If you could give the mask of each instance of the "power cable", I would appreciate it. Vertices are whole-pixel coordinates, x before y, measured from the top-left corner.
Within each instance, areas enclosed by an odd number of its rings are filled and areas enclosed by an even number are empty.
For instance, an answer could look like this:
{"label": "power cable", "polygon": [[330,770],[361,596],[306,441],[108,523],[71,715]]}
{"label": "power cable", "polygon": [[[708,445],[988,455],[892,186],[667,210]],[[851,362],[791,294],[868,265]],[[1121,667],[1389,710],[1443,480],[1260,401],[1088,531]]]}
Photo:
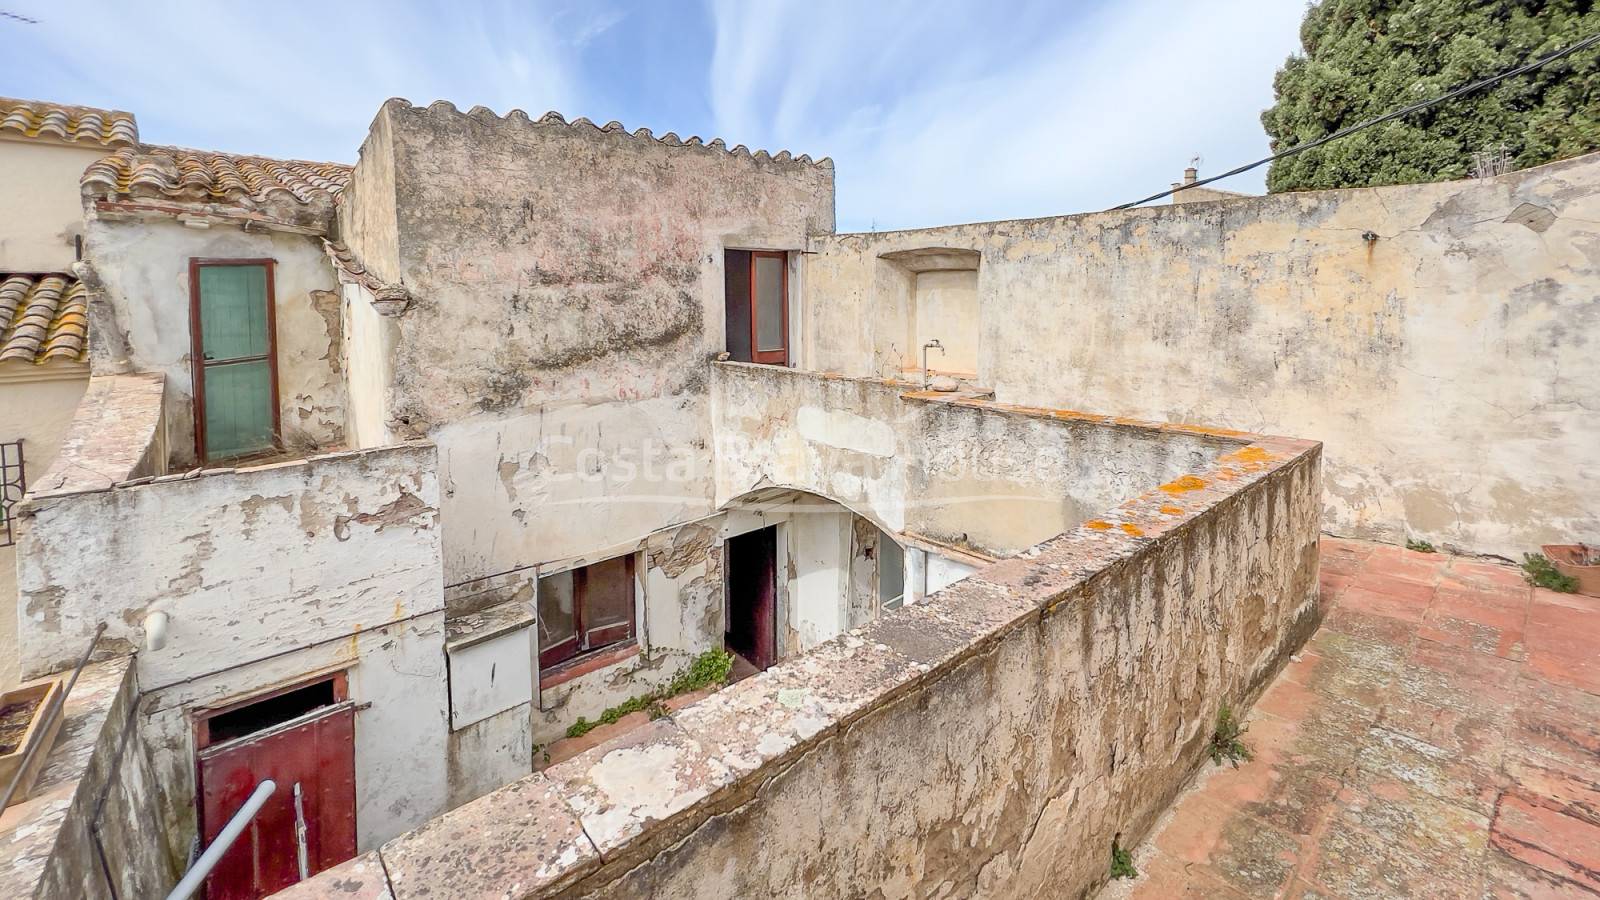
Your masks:
{"label": "power cable", "polygon": [[1271,162],[1324,144],[1375,125],[1412,113],[1494,84],[1504,79],[1532,71],[1549,63],[1600,42],[1600,33],[1542,58],[1471,84],[1340,130],[1313,141],[1296,146],[1221,174],[1193,182],[1135,201],[1111,208],[1115,210],[1129,209],[1174,194],[1179,191],[1197,187],[1233,176]]}

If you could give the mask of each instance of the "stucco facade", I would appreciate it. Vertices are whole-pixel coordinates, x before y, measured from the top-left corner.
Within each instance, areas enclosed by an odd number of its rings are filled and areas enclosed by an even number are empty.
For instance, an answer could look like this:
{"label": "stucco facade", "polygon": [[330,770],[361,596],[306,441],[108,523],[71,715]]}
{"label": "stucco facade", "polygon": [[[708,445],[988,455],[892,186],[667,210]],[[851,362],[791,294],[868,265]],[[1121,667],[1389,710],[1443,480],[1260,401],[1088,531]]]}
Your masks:
{"label": "stucco facade", "polygon": [[906,339],[909,276],[899,257],[911,250],[937,248],[980,253],[975,331],[979,340],[977,380],[1003,402],[1098,411],[1172,422],[1316,437],[1327,444],[1325,527],[1336,533],[1398,541],[1411,537],[1447,547],[1514,558],[1544,543],[1593,538],[1600,530],[1593,503],[1600,433],[1589,408],[1598,377],[1592,337],[1600,310],[1594,245],[1600,157],[1588,156],[1483,180],[1277,195],[1080,215],[818,239],[806,265],[807,366],[856,375],[895,373],[918,365]]}
{"label": "stucco facade", "polygon": [[0,223],[0,272],[67,272],[78,257],[76,247],[84,227],[78,184],[87,165],[106,155],[109,149],[97,142],[74,143],[47,135],[31,137],[0,129]]}
{"label": "stucco facade", "polygon": [[[1599,291],[1593,258],[1600,156],[1474,182],[1185,203],[1150,209],[862,235],[834,235],[833,163],[621,127],[390,100],[377,113],[355,167],[135,145],[89,165],[81,186],[91,382],[80,403],[63,384],[29,402],[78,406],[70,428],[40,412],[17,418],[64,449],[19,506],[17,671],[28,678],[65,670],[104,622],[98,656],[134,659],[103,705],[123,712],[130,755],[82,749],[82,790],[120,789],[128,817],[157,820],[166,866],[139,884],[169,882],[200,828],[202,723],[323,678],[350,722],[355,850],[396,899],[477,891],[496,896],[854,896],[868,882],[897,897],[1082,893],[1101,879],[1111,834],[1139,838],[1192,772],[1221,701],[1243,707],[1313,627],[1319,528],[1513,555],[1553,536],[1593,536],[1597,427],[1581,414],[1599,372],[1589,344]],[[279,433],[262,456],[206,463],[196,457],[192,261],[272,261]],[[657,690],[700,653],[732,645],[741,615],[771,616],[755,677],[545,770],[545,751],[577,721]],[[774,252],[783,365],[732,360],[739,251]],[[605,639],[576,624],[558,640],[560,587],[615,562]],[[109,897],[85,851],[51,872],[53,897],[86,884]],[[734,584],[755,538],[765,542],[753,590]]]}
{"label": "stucco facade", "polygon": [[194,375],[190,272],[190,260],[272,260],[281,446],[289,456],[303,456],[346,446],[346,383],[343,373],[340,289],[317,236],[275,231],[246,231],[225,226],[195,228],[168,216],[113,216],[100,212],[87,224],[86,235],[94,276],[109,313],[103,343],[110,356],[100,366],[108,372],[158,372],[166,376],[168,441],[173,469],[195,465]]}

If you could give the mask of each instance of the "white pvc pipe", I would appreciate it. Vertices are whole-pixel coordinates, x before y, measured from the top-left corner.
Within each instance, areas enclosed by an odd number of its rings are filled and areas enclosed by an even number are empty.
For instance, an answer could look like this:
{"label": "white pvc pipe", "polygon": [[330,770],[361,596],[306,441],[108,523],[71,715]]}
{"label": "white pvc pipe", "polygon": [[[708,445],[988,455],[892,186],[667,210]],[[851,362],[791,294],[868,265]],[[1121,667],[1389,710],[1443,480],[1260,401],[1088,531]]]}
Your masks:
{"label": "white pvc pipe", "polygon": [[151,652],[158,651],[164,648],[167,642],[167,636],[169,616],[165,611],[156,610],[151,612],[145,617],[144,624],[146,643],[146,649]]}
{"label": "white pvc pipe", "polygon": [[261,781],[252,794],[230,820],[212,843],[200,856],[178,884],[167,896],[166,900],[188,900],[195,892],[276,789],[275,781],[269,779]]}

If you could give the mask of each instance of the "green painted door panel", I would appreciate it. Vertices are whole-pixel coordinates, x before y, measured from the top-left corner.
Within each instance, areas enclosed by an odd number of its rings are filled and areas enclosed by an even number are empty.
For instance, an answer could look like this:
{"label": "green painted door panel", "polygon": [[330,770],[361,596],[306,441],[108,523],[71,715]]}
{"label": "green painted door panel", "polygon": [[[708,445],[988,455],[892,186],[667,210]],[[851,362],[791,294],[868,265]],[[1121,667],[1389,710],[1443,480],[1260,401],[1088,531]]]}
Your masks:
{"label": "green painted door panel", "polygon": [[205,369],[205,431],[208,456],[212,458],[234,457],[267,450],[273,446],[271,367],[267,360],[247,361],[208,365]]}
{"label": "green painted door panel", "polygon": [[256,265],[227,266],[200,266],[198,270],[203,391],[204,456],[208,459],[224,459],[270,450],[275,443],[271,355],[273,351],[270,328],[266,266]]}
{"label": "green painted door panel", "polygon": [[259,357],[268,355],[270,343],[267,323],[266,274],[264,266],[204,266],[199,269],[201,306],[202,344],[208,362]]}

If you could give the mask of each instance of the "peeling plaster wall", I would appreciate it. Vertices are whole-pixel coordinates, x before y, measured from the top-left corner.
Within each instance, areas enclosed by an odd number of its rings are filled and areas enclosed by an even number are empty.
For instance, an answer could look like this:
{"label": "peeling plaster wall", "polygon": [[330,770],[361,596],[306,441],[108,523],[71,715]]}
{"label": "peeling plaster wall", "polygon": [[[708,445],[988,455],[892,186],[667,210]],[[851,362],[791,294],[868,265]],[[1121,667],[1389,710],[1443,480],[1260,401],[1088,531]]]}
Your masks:
{"label": "peeling plaster wall", "polygon": [[448,703],[444,656],[444,616],[439,610],[360,630],[345,629],[345,637],[301,642],[301,650],[174,683],[157,683],[141,675],[147,693],[142,706],[141,738],[148,746],[165,816],[161,830],[175,859],[183,859],[196,832],[194,711],[228,704],[253,695],[306,680],[311,674],[347,670],[349,699],[370,706],[356,712],[355,741],[357,851],[365,851],[448,810],[449,782],[447,765]]}
{"label": "peeling plaster wall", "polygon": [[30,498],[23,505],[18,551],[23,663],[29,676],[68,668],[82,652],[97,621],[108,621],[102,653],[143,648],[143,616],[156,608],[170,615],[167,646],[159,650],[139,649],[136,666],[142,693],[139,738],[147,747],[163,817],[159,830],[171,858],[182,860],[195,830],[195,713],[341,669],[348,671],[349,699],[368,706],[356,713],[357,841],[364,850],[446,810],[448,713],[435,447],[413,444],[266,466]]}
{"label": "peeling plaster wall", "polygon": [[1177,475],[1202,468],[1238,443],[1236,438],[1197,429],[1159,428],[1096,417],[999,406],[954,395],[922,393],[903,383],[823,375],[762,366],[721,363],[713,371],[718,448],[718,498],[732,498],[762,486],[795,487],[834,499],[891,532],[909,532],[997,557],[1013,554]]}
{"label": "peeling plaster wall", "polygon": [[388,387],[392,378],[391,360],[398,330],[392,320],[376,312],[372,305],[372,295],[362,286],[343,283],[340,287],[343,328],[343,357],[345,361],[348,398],[348,415],[345,430],[345,442],[353,449],[369,449],[395,443],[395,438],[387,425],[392,416],[389,406]]}
{"label": "peeling plaster wall", "polygon": [[[564,736],[567,727],[580,716],[593,720],[607,708],[661,686],[701,652],[722,647],[724,624],[723,599],[723,568],[724,516],[717,515],[651,534],[642,542],[639,581],[642,591],[638,632],[639,654],[618,663],[539,690],[537,706],[532,711],[532,742],[543,746]],[[592,561],[621,555],[622,549],[587,556]]]}
{"label": "peeling plaster wall", "polygon": [[[91,260],[130,356],[110,363],[116,371],[160,372],[166,374],[169,444],[174,469],[194,464],[190,259],[275,259],[274,288],[281,439],[290,454],[305,455],[345,446],[346,393],[343,372],[339,287],[318,237],[272,232],[247,232],[224,226],[198,230],[167,219],[91,219],[86,228],[86,258]],[[109,349],[118,345],[111,335],[96,335],[96,343]]]}
{"label": "peeling plaster wall", "polygon": [[157,481],[83,493],[33,496],[19,507],[18,577],[23,668],[29,676],[59,670],[76,660],[97,622],[109,621],[103,648],[142,645],[142,621],[152,608],[171,615],[167,648],[139,655],[140,676],[147,690],[175,681],[204,675],[388,622],[443,609],[435,449],[428,445],[405,445],[248,469],[222,470],[197,477],[169,476]]}
{"label": "peeling plaster wall", "polygon": [[[887,898],[1077,896],[1105,878],[1111,835],[1120,831],[1128,844],[1145,834],[1202,759],[1219,701],[1243,707],[1315,626],[1319,483],[1314,450],[1224,498],[1213,493],[1208,510],[1150,540],[1077,531],[981,572],[931,600],[829,644],[785,674],[752,680],[674,716],[674,726],[590,752],[547,773],[601,851],[603,868],[572,893],[594,898],[853,897],[875,889]],[[752,743],[772,744],[759,755],[770,760],[723,792],[714,761]],[[623,772],[667,770],[678,778],[630,799],[615,793]],[[1129,518],[1157,533],[1161,492],[1130,505]],[[661,825],[680,800],[699,795],[698,827]],[[788,723],[762,735],[766,716]]]}
{"label": "peeling plaster wall", "polygon": [[421,109],[395,99],[385,104],[374,123],[340,214],[342,236],[379,278],[408,287],[414,306],[399,318],[387,425],[398,435],[425,434],[441,447],[447,583],[454,584],[536,563],[578,556],[713,513],[706,362],[723,347],[723,247],[802,250],[808,236],[834,228],[832,164],[737,154],[577,123],[531,122],[518,111],[501,119],[482,109],[463,114],[445,102]]}
{"label": "peeling plaster wall", "polygon": [[1600,419],[1593,415],[1600,360],[1600,154],[1479,181],[1288,194],[1063,217],[825,238],[805,263],[804,328],[811,367],[856,375],[891,375],[906,362],[907,275],[881,254],[933,247],[979,250],[979,378],[1001,401],[1317,438],[1327,443],[1326,527],[1337,533],[1394,541],[1410,535],[1441,545],[1514,557],[1545,542],[1600,539]]}
{"label": "peeling plaster wall", "polygon": [[[1106,511],[1096,520],[986,568],[931,597],[463,807],[380,848],[380,868],[394,897],[459,895],[682,900],[752,897],[1083,897],[1104,882],[1113,834],[1131,846],[1144,836],[1208,754],[1209,737],[1221,702],[1243,711],[1317,625],[1320,446],[1305,441],[1246,437],[1207,467]],[[338,880],[329,875],[310,886],[332,891]]]}
{"label": "peeling plaster wall", "polygon": [[[0,443],[22,439],[26,478],[29,488],[44,475],[54,462],[73,419],[73,413],[88,386],[87,368],[81,365],[0,363]],[[20,682],[20,651],[17,644],[16,619],[15,546],[2,546],[0,550],[0,690],[8,689]]]}

